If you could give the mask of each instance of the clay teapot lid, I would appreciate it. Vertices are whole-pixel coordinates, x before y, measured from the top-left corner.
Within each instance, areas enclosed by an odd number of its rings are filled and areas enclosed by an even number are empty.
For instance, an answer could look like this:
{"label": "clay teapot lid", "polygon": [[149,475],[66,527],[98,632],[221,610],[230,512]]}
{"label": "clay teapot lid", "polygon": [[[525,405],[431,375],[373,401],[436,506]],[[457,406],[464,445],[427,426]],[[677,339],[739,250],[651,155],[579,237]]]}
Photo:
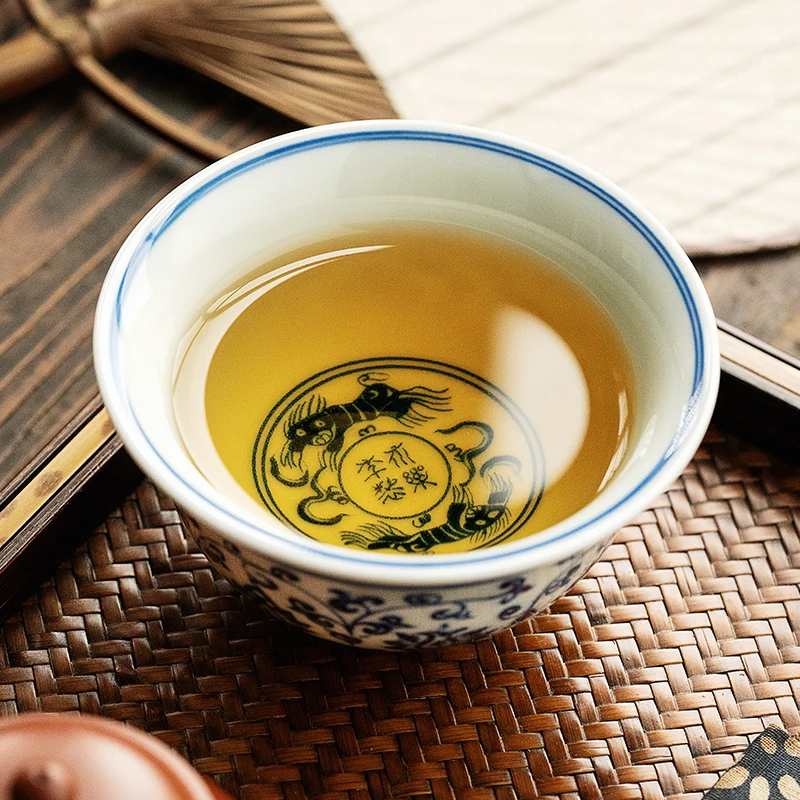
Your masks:
{"label": "clay teapot lid", "polygon": [[212,787],[184,760],[155,738],[125,725],[89,715],[57,714],[24,714],[0,721],[0,800],[146,800],[222,800],[228,796]]}

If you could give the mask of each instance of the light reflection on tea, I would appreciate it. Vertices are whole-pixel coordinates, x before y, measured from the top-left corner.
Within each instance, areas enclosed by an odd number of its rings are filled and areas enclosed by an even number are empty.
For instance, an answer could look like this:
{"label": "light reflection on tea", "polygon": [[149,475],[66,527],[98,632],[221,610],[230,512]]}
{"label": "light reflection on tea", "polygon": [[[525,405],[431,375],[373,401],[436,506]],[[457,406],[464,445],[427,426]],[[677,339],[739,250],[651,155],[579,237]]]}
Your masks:
{"label": "light reflection on tea", "polygon": [[534,252],[503,239],[457,227],[396,223],[355,231],[297,250],[262,266],[212,303],[187,336],[175,379],[175,417],[188,452],[211,483],[243,505],[265,509],[296,531],[326,543],[386,553],[411,554],[455,552],[480,548],[536,533],[587,506],[624,461],[635,399],[632,367],[620,334],[590,294]]}

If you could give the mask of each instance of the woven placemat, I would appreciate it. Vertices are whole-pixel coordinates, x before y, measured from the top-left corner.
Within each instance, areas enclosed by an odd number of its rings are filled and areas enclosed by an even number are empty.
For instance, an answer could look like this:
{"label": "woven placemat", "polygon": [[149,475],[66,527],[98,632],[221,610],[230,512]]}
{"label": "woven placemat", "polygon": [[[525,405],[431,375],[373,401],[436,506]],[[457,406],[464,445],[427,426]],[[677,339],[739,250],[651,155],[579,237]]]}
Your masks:
{"label": "woven placemat", "polygon": [[660,219],[692,255],[722,255],[800,244],[800,142],[796,133],[800,115],[800,5],[794,0],[678,0],[644,4],[637,0],[433,0],[323,0],[340,21],[385,86],[401,116],[466,123],[520,136],[566,153],[602,173],[632,193]]}
{"label": "woven placemat", "polygon": [[585,800],[700,796],[769,723],[800,732],[800,589],[800,473],[713,430],[678,483],[619,535],[587,577],[548,611],[488,640],[419,653],[368,652],[320,641],[267,617],[213,574],[206,560],[185,537],[172,504],[146,482],[0,629],[0,711],[6,714],[37,710],[95,712],[145,728],[179,751],[231,793],[240,798],[358,800],[418,796],[479,800],[551,796]]}

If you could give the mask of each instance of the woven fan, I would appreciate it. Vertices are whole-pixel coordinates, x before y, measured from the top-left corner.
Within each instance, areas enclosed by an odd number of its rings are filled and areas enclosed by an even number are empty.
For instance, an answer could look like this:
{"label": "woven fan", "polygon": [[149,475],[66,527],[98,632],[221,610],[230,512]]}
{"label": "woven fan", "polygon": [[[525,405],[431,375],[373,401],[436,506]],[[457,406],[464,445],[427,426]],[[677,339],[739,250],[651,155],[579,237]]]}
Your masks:
{"label": "woven fan", "polygon": [[73,66],[117,103],[176,141],[214,160],[228,153],[230,149],[194,131],[139,96],[100,62],[133,48],[181,63],[279,112],[310,125],[346,120],[397,116],[381,86],[331,15],[315,0],[94,0],[87,13],[58,17],[43,0],[17,0],[37,27],[0,46],[0,100],[5,100],[61,77]]}

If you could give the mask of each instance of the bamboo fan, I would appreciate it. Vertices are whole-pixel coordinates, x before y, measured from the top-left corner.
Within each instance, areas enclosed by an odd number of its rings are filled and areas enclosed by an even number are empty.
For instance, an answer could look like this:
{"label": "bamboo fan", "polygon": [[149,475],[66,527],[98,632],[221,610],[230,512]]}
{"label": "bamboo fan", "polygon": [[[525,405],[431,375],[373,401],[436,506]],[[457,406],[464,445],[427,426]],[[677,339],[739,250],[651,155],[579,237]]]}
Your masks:
{"label": "bamboo fan", "polygon": [[60,17],[42,0],[17,0],[35,24],[34,29],[0,46],[0,100],[8,99],[59,78],[74,67],[117,103],[176,141],[214,160],[231,152],[228,148],[189,128],[139,96],[100,62],[132,48],[176,61],[286,115],[310,125],[354,119],[393,117],[397,116],[380,85],[340,27],[318,0],[94,0],[88,12]]}

